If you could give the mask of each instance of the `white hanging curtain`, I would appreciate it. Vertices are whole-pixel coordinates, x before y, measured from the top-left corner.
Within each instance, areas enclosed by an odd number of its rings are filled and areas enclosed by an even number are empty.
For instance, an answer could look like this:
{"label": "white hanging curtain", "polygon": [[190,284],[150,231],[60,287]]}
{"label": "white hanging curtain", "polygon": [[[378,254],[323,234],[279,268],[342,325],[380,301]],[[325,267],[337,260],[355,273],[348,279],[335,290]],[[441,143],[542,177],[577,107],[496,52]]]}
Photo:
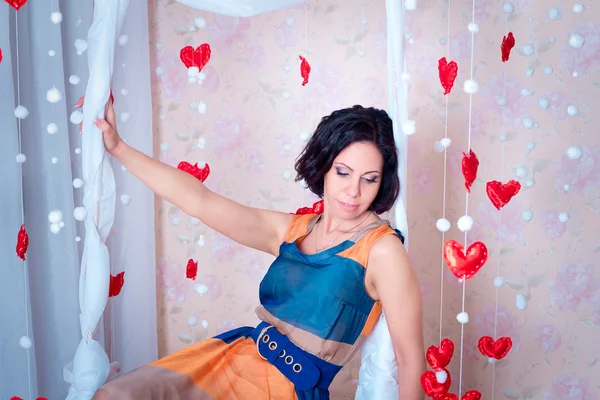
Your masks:
{"label": "white hanging curtain", "polygon": [[[404,39],[403,33],[405,5],[404,0],[386,0],[387,25],[388,83],[388,112],[393,121],[396,142],[399,152],[399,175],[402,189],[401,194],[394,207],[394,225],[405,235],[405,245],[408,245],[408,229],[405,204],[406,198],[406,161],[407,155],[406,136],[401,128],[407,117],[407,80],[403,79],[405,68]],[[397,399],[398,393],[397,384],[398,374],[392,341],[383,315],[362,348],[361,365],[356,400]],[[202,10],[231,16],[248,17],[302,3],[306,0],[176,0],[181,3]]]}

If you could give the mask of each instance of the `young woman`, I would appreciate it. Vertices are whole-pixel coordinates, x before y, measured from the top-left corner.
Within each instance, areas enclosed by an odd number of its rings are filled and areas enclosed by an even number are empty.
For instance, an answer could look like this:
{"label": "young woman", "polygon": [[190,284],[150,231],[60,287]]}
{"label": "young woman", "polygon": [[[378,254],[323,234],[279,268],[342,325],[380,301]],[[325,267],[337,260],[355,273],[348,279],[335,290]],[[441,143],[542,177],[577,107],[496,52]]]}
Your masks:
{"label": "young woman", "polygon": [[398,162],[391,121],[385,111],[357,106],[336,111],[323,118],[296,163],[297,180],[304,179],[311,191],[324,200],[324,211],[319,214],[291,215],[287,213],[247,207],[212,192],[191,175],[150,158],[127,145],[117,134],[113,106],[108,102],[106,120],[97,119],[96,124],[103,133],[105,149],[159,196],[176,205],[184,212],[238,243],[276,256],[260,286],[260,306],[255,311],[262,322],[256,327],[242,327],[196,344],[109,382],[97,391],[93,399],[138,400],[210,399],[221,400],[301,399],[320,400],[329,399],[329,386],[336,374],[357,352],[384,310],[393,342],[398,371],[400,400],[424,399],[419,379],[424,369],[421,298],[420,287],[403,246],[401,234],[377,216],[391,209],[399,193]]}

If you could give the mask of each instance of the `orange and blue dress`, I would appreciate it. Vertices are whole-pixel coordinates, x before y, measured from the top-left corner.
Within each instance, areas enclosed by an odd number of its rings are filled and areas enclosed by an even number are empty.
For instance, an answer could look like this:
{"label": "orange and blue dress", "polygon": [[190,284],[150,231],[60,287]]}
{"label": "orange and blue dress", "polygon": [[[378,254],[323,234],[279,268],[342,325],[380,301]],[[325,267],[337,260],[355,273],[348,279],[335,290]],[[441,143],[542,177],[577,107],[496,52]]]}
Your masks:
{"label": "orange and blue dress", "polygon": [[101,389],[105,398],[124,400],[175,400],[179,399],[246,400],[276,399],[323,400],[329,399],[329,386],[335,376],[360,348],[380,317],[382,308],[380,303],[369,296],[365,287],[365,277],[369,252],[375,241],[387,235],[397,235],[403,241],[403,236],[383,219],[367,226],[348,240],[316,254],[305,254],[297,246],[310,232],[320,217],[315,214],[295,215],[279,253],[260,284],[259,295],[261,301],[255,312],[261,321],[257,327],[242,327],[195,344],[146,366],[137,369],[104,385]]}

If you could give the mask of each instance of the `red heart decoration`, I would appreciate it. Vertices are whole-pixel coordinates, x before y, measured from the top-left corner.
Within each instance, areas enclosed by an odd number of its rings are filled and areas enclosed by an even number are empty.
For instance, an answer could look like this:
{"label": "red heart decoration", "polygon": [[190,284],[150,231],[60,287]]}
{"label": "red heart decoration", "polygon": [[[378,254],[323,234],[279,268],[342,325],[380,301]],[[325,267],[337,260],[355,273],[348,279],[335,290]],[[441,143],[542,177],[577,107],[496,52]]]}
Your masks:
{"label": "red heart decoration", "polygon": [[311,67],[304,57],[300,56],[299,57],[301,61],[301,67],[300,65],[301,71],[301,75],[303,79],[302,87],[303,86],[304,86],[308,83],[309,79],[309,75],[311,71]]}
{"label": "red heart decoration", "polygon": [[17,11],[28,1],[26,0],[4,0]]}
{"label": "red heart decoration", "polygon": [[481,394],[479,391],[475,390],[469,390],[462,396],[462,400],[480,400],[481,398]]}
{"label": "red heart decoration", "polygon": [[189,259],[186,268],[186,278],[193,280],[195,280],[197,275],[198,267],[198,261],[194,262],[194,260],[193,259]]}
{"label": "red heart decoration", "polygon": [[109,296],[109,297],[113,297],[119,295],[121,291],[124,284],[124,276],[125,272],[123,271],[116,275],[117,276],[110,275]]}
{"label": "red heart decoration", "polygon": [[179,163],[177,168],[181,170],[190,174],[202,182],[206,180],[210,173],[210,168],[207,163],[203,168],[199,168],[197,163],[193,165],[187,162],[183,161]]}
{"label": "red heart decoration", "polygon": [[486,186],[486,190],[488,197],[496,208],[499,210],[506,205],[510,201],[512,197],[519,193],[521,186],[519,182],[510,179],[509,183],[503,184],[497,181],[492,181],[488,182]]}
{"label": "red heart decoration", "polygon": [[484,243],[478,241],[470,245],[465,254],[463,245],[455,240],[449,240],[444,243],[443,255],[446,264],[452,273],[459,279],[469,279],[475,275],[479,269],[483,267],[488,257],[488,252]]}
{"label": "red heart decoration", "polygon": [[426,371],[421,377],[421,384],[424,391],[427,396],[435,398],[444,394],[447,393],[451,385],[451,380],[450,373],[446,370],[447,376],[446,381],[442,384],[437,381],[436,374],[432,371]]}
{"label": "red heart decoration", "polygon": [[186,46],[180,50],[180,58],[186,67],[187,68],[194,66],[198,67],[201,72],[203,68],[207,63],[210,59],[211,55],[211,48],[209,44],[205,43],[199,46],[195,49],[191,46]]}
{"label": "red heart decoration", "polygon": [[302,207],[297,210],[294,214],[300,215],[309,214],[319,214],[323,213],[324,209],[324,201],[322,200],[318,200],[320,201],[315,202],[312,207]]}
{"label": "red heart decoration", "polygon": [[502,337],[495,341],[489,336],[484,336],[479,339],[478,347],[482,355],[500,360],[504,358],[508,354],[512,347],[512,341],[510,337]]}
{"label": "red heart decoration", "polygon": [[453,354],[454,348],[454,344],[449,338],[444,338],[441,342],[439,347],[433,345],[428,348],[426,354],[426,359],[429,365],[436,371],[440,371],[446,367],[450,362]]}
{"label": "red heart decoration", "polygon": [[463,152],[462,165],[462,173],[465,180],[465,187],[470,194],[471,184],[475,181],[477,174],[479,163],[479,161],[475,153],[470,149],[468,155]]}
{"label": "red heart decoration", "polygon": [[2,61],[3,57],[2,53],[2,49],[0,47],[0,64]]}
{"label": "red heart decoration", "polygon": [[454,84],[458,71],[458,67],[456,62],[454,61],[447,62],[446,58],[442,57],[438,62],[439,77],[441,84],[444,89],[444,95],[447,95],[451,90]]}
{"label": "red heart decoration", "polygon": [[507,36],[504,36],[501,44],[502,62],[505,62],[509,60],[511,49],[514,47],[515,43],[515,39],[512,32],[509,32]]}
{"label": "red heart decoration", "polygon": [[27,232],[24,224],[22,224],[18,233],[17,241],[16,250],[17,255],[24,261],[26,260],[25,254],[26,254],[28,248],[29,242],[28,234]]}

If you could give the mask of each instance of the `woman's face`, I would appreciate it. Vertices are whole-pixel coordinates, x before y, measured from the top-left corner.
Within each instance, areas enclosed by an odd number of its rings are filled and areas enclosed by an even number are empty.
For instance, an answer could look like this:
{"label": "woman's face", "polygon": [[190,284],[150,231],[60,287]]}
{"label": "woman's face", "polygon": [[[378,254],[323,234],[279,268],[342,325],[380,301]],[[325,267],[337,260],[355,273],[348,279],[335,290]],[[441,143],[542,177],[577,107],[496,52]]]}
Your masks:
{"label": "woman's face", "polygon": [[380,152],[374,144],[369,142],[355,142],[345,148],[335,159],[331,168],[324,177],[324,192],[325,208],[342,219],[354,219],[368,210],[378,193],[381,183],[383,167],[383,159]]}

